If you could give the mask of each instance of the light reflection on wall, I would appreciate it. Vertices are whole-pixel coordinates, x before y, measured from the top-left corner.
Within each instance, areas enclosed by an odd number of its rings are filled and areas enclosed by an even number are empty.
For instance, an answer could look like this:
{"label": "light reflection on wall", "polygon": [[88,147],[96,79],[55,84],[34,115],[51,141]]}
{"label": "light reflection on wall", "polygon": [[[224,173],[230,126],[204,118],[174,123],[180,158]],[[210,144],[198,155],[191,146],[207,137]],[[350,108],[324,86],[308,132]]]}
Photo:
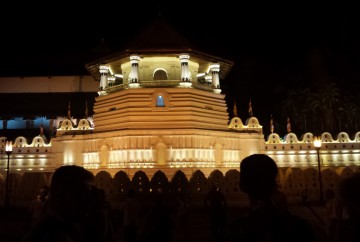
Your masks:
{"label": "light reflection on wall", "polygon": [[91,153],[87,153],[83,154],[84,167],[88,169],[97,169],[99,166],[100,161],[99,157],[99,153],[93,152]]}
{"label": "light reflection on wall", "polygon": [[[267,151],[266,154],[273,158],[277,163],[281,167],[290,167],[297,166],[301,167],[308,166],[317,166],[317,155],[316,151],[312,150],[294,152],[293,150],[289,151],[275,151]],[[344,150],[338,151],[331,150],[329,151],[325,150],[320,153],[320,158],[323,166],[336,166],[343,165],[345,166],[358,164],[360,161],[360,155],[359,150]]]}
{"label": "light reflection on wall", "polygon": [[64,154],[64,165],[73,165],[74,163],[74,158],[72,153],[68,151],[65,151]]}
{"label": "light reflection on wall", "polygon": [[214,156],[214,150],[212,149],[199,149],[193,148],[173,149],[171,146],[169,150],[168,148],[168,154],[169,160],[191,160],[197,161],[202,160],[214,162],[215,161]]}
{"label": "light reflection on wall", "polygon": [[[53,169],[55,164],[79,164],[88,169],[102,169],[113,168],[117,169],[128,168],[144,169],[157,167],[164,168],[210,168],[217,167],[238,169],[241,158],[249,153],[265,153],[272,157],[277,163],[279,167],[315,167],[317,163],[317,153],[311,144],[312,135],[305,140],[282,141],[278,136],[271,134],[272,139],[262,145],[262,141],[257,139],[251,142],[240,143],[236,138],[225,139],[218,143],[221,156],[215,156],[217,150],[213,148],[217,140],[207,136],[192,137],[184,135],[178,136],[174,135],[162,137],[165,149],[165,164],[158,164],[157,155],[158,150],[150,147],[156,147],[157,137],[147,136],[143,137],[129,136],[104,140],[98,139],[83,143],[79,141],[84,150],[80,151],[75,149],[77,141],[66,145],[60,156],[56,156],[52,151],[52,143],[45,143],[40,136],[35,137],[30,144],[22,137],[18,137],[14,144],[15,150],[11,157],[11,165],[14,170],[18,169],[25,170]],[[358,137],[355,141],[348,142],[330,139],[324,144],[320,151],[320,157],[323,167],[351,166],[360,164],[360,141]],[[106,161],[100,164],[100,154],[99,147],[105,144],[109,146],[106,157]],[[3,154],[0,158],[0,166],[3,170],[6,166],[7,157]]]}

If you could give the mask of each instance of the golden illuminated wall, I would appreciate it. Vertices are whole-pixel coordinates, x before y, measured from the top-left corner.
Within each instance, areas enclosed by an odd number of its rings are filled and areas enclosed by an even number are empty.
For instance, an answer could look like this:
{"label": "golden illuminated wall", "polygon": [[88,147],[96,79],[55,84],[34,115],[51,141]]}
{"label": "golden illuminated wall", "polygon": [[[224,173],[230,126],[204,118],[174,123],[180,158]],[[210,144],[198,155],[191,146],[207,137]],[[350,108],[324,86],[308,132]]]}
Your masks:
{"label": "golden illuminated wall", "polygon": [[[224,95],[192,88],[175,88],[141,88],[127,89],[102,96],[96,97],[96,101],[94,107],[94,122],[96,126],[93,132],[99,132],[130,129],[182,129],[191,128],[228,131],[227,125],[228,117],[226,101],[224,99]],[[165,99],[165,107],[156,107],[156,98],[160,95]]]}
{"label": "golden illuminated wall", "polygon": [[239,160],[250,154],[259,151],[249,146],[260,147],[264,136],[260,133],[248,133],[194,129],[168,129],[148,130],[123,130],[108,132],[95,133],[84,135],[65,135],[52,140],[53,147],[64,151],[62,159],[64,164],[74,164],[83,166],[95,172],[106,170],[112,174],[116,173],[120,169],[126,170],[129,174],[133,173],[138,169],[142,169],[148,172],[153,173],[160,169],[167,174],[171,174],[177,169],[187,170],[191,173],[193,169],[201,169],[205,174],[209,174],[215,168],[225,171],[233,168],[237,168]]}
{"label": "golden illuminated wall", "polygon": [[[13,152],[11,156],[11,170],[19,172],[32,171],[52,171],[63,164],[77,164],[93,170],[95,173],[106,170],[114,174],[120,169],[126,170],[129,174],[133,174],[139,169],[146,169],[152,174],[159,170],[168,170],[167,175],[178,169],[184,170],[187,174],[191,174],[194,169],[200,169],[206,174],[210,174],[212,170],[218,169],[224,172],[230,169],[238,169],[240,159],[254,153],[262,153],[267,154],[273,158],[281,168],[291,167],[300,169],[317,168],[317,153],[313,146],[314,136],[310,133],[305,133],[300,141],[295,134],[291,133],[282,138],[277,134],[270,134],[265,141],[262,133],[258,132],[261,128],[256,118],[252,117],[244,125],[239,118],[234,118],[230,123],[228,131],[189,129],[170,129],[124,130],[94,133],[91,126],[83,126],[81,121],[76,127],[65,125],[70,120],[64,120],[58,131],[59,136],[53,139],[47,144],[41,136],[35,137],[30,143],[23,137],[18,137],[14,142]],[[348,167],[358,167],[360,163],[360,131],[354,137],[350,137],[342,131],[334,140],[328,132],[321,135],[322,143],[320,154],[322,169],[329,168],[334,169]],[[4,151],[6,137],[0,138],[2,151],[0,160],[1,172],[5,172],[7,157]]]}
{"label": "golden illuminated wall", "polygon": [[[317,152],[313,144],[315,137],[312,133],[305,133],[300,141],[294,133],[289,133],[282,139],[277,133],[269,135],[264,148],[261,152],[267,154],[277,161],[278,165],[284,167],[317,167]],[[360,165],[360,132],[356,133],[354,137],[350,138],[348,134],[344,132],[340,132],[335,139],[328,132],[324,132],[320,137],[322,145],[319,151],[322,166],[329,167],[335,167],[358,166]]]}

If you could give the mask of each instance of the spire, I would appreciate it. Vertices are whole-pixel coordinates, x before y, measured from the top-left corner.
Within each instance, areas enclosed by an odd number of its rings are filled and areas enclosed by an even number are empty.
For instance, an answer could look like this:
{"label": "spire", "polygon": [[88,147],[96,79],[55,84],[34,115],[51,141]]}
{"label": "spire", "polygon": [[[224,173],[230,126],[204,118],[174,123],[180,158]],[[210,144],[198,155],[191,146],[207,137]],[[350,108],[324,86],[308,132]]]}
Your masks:
{"label": "spire", "polygon": [[67,118],[71,120],[71,113],[70,106],[71,108],[70,102],[71,101],[69,101],[67,113]]}
{"label": "spire", "polygon": [[233,116],[236,117],[238,117],[237,109],[236,105],[236,101],[234,100],[233,112]]}
{"label": "spire", "polygon": [[274,128],[273,117],[271,113],[270,122],[270,132],[273,133],[274,133]]}
{"label": "spire", "polygon": [[85,102],[85,119],[89,118],[88,117],[88,108],[87,99]]}
{"label": "spire", "polygon": [[287,117],[287,131],[288,133],[292,132],[291,127],[290,119],[291,118]]}
{"label": "spire", "polygon": [[253,112],[251,100],[250,98],[249,103],[249,107],[248,111],[249,113],[249,117],[253,117]]}
{"label": "spire", "polygon": [[44,135],[44,131],[43,124],[41,124],[40,127],[40,136],[43,136]]}
{"label": "spire", "polygon": [[100,41],[99,42],[95,47],[90,50],[90,54],[91,53],[97,58],[104,55],[111,53],[111,52],[108,46],[107,45],[107,41],[105,41],[104,37],[101,37]]}
{"label": "spire", "polygon": [[126,52],[130,53],[157,52],[168,52],[189,53],[193,48],[192,44],[186,39],[171,25],[162,17],[158,17],[151,22],[132,42],[128,44],[126,48]]}

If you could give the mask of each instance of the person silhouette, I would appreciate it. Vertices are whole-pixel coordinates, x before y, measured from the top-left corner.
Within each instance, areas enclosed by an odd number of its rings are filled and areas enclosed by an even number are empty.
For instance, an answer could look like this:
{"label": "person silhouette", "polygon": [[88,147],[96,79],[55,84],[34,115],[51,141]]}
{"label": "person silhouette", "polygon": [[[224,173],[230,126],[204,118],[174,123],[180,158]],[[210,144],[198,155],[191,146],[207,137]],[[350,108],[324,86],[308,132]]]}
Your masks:
{"label": "person silhouette", "polygon": [[29,207],[29,212],[31,215],[31,226],[36,227],[37,225],[44,215],[45,214],[48,200],[49,191],[49,187],[47,186],[42,186],[38,194],[35,199],[33,199]]}
{"label": "person silhouette", "polygon": [[168,201],[165,196],[162,192],[154,193],[153,201],[151,206],[147,217],[147,221],[146,230],[147,230],[145,239],[146,241],[169,242],[173,241],[173,235],[174,223],[170,206]]}
{"label": "person silhouette", "polygon": [[133,188],[129,188],[127,192],[127,198],[121,203],[120,208],[121,211],[123,215],[123,227],[124,225],[123,234],[123,238],[124,242],[135,242],[139,240],[140,221],[142,214],[143,210],[141,204],[136,197],[136,194],[134,189]]}
{"label": "person silhouette", "polygon": [[91,189],[94,178],[93,174],[82,167],[73,165],[69,165],[60,167],[53,173],[50,186],[50,191],[47,210],[46,213],[36,227],[31,229],[24,234],[22,241],[24,242],[43,241],[41,242],[72,241],[84,241],[89,231],[87,228],[88,223],[85,221],[90,220],[89,215],[93,205],[93,201]]}
{"label": "person silhouette", "polygon": [[240,175],[239,186],[241,191],[247,194],[249,199],[251,208],[248,214],[238,219],[229,226],[226,237],[226,241],[259,242],[272,242],[293,241],[291,242],[315,241],[315,236],[311,225],[305,220],[292,214],[287,208],[286,200],[283,194],[278,192],[276,179],[278,174],[278,168],[274,160],[270,157],[264,154],[253,154],[243,159],[240,164]]}
{"label": "person silhouette", "polygon": [[175,241],[179,241],[180,242],[184,241],[188,239],[189,228],[190,210],[190,204],[188,194],[187,194],[183,192],[179,192],[176,197],[178,205],[177,208],[176,214],[175,237]]}
{"label": "person silhouette", "polygon": [[111,216],[112,215],[110,203],[106,199],[106,194],[104,189],[100,189],[95,186],[91,186],[92,202],[92,206],[88,213],[85,226],[88,231],[86,234],[86,241],[91,241],[108,242],[113,241],[115,235],[114,232],[113,224]]}
{"label": "person silhouette", "polygon": [[214,185],[213,184],[211,188],[209,191],[206,195],[204,199],[204,203],[205,207],[208,211],[210,216],[210,219],[211,229],[214,241],[217,242],[223,241],[225,233],[226,226],[227,220],[227,202],[225,197],[221,190],[219,189]]}
{"label": "person silhouette", "polygon": [[351,242],[360,241],[360,188],[359,190],[360,184],[360,172],[357,172],[349,177],[342,180],[339,184],[339,188],[340,198],[347,216],[338,222],[338,229],[336,235],[335,242]]}
{"label": "person silhouette", "polygon": [[340,200],[336,194],[334,189],[326,189],[325,192],[326,203],[325,204],[325,216],[326,230],[329,240],[330,241],[334,241],[334,240],[337,236],[338,226],[339,222],[343,219],[343,207],[340,201]]}

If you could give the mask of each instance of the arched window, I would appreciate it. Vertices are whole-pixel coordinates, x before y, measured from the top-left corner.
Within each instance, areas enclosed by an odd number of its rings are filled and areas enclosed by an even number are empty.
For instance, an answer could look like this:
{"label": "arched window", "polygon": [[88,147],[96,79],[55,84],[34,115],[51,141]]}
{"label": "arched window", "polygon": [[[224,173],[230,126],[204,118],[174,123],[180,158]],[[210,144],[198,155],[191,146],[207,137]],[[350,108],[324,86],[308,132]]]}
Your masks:
{"label": "arched window", "polygon": [[167,72],[163,69],[158,69],[156,70],[155,71],[153,77],[154,80],[167,80]]}
{"label": "arched window", "polygon": [[157,97],[156,104],[157,107],[164,107],[165,105],[164,101],[164,97],[162,95],[158,95]]}

